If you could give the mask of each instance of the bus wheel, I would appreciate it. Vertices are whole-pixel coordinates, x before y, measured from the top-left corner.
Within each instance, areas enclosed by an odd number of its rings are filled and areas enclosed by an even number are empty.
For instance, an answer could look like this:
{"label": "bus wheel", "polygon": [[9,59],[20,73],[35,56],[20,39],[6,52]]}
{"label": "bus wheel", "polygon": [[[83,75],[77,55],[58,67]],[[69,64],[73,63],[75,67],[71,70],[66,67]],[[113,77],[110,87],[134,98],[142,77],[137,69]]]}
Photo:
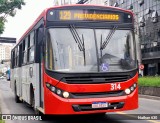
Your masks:
{"label": "bus wheel", "polygon": [[17,92],[16,83],[15,85],[15,101],[16,103],[20,103],[21,102],[19,98],[19,96],[17,96]]}

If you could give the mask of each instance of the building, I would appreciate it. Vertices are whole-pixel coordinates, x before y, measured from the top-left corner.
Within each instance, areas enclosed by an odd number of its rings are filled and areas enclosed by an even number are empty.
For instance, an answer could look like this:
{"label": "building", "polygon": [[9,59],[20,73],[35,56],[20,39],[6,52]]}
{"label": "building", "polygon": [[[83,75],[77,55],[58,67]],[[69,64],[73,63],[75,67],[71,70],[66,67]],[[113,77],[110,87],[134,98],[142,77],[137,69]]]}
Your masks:
{"label": "building", "polygon": [[0,64],[0,73],[4,73],[5,72],[9,69],[10,65],[10,62],[7,61],[10,61],[11,54],[11,50],[16,42],[16,38],[8,37],[0,37],[0,61],[1,63],[3,59],[5,62],[6,63]]}
{"label": "building", "polygon": [[[4,44],[0,44],[0,61],[5,60],[6,60],[10,59],[11,55],[11,50],[13,47],[13,45]],[[0,64],[0,72],[4,73],[8,68],[10,65],[10,63],[6,63],[4,64]]]}

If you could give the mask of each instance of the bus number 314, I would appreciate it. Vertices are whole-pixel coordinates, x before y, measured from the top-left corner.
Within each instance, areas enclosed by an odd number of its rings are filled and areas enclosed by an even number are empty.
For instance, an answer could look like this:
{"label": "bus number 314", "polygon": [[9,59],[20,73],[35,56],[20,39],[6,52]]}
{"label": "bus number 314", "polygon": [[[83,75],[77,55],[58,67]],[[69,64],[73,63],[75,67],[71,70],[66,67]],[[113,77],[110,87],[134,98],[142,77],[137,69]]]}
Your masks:
{"label": "bus number 314", "polygon": [[121,88],[121,87],[120,83],[115,83],[111,84],[111,89],[109,90],[120,90]]}

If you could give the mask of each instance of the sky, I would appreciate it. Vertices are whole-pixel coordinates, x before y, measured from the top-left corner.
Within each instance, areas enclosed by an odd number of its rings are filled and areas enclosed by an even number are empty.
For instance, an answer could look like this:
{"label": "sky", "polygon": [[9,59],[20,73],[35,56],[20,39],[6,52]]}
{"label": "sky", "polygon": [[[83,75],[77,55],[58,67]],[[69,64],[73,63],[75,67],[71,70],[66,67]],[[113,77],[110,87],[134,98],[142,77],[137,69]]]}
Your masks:
{"label": "sky", "polygon": [[22,9],[21,10],[17,9],[17,12],[15,16],[13,17],[8,16],[7,19],[8,20],[5,24],[5,30],[3,34],[2,33],[1,37],[12,37],[17,39],[17,40],[21,38],[21,37],[25,32],[32,24],[45,8],[53,6],[53,1],[55,0],[25,0],[26,5],[22,6]]}

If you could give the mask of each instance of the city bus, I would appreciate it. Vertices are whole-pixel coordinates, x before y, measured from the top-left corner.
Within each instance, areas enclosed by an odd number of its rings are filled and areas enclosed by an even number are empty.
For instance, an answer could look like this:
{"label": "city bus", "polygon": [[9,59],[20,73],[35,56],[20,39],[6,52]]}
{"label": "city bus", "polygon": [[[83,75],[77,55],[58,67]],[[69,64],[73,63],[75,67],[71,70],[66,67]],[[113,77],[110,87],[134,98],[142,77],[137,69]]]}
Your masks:
{"label": "city bus", "polygon": [[111,7],[95,5],[80,5],[75,5],[56,6],[45,9],[40,15],[23,35],[11,52],[11,87],[15,95],[15,101],[28,103],[29,105],[33,107],[36,113],[40,112],[44,114],[59,115],[84,114],[102,114],[109,112],[132,110],[138,108],[138,89],[137,85],[138,79],[138,67],[136,55],[136,47],[134,35],[134,17],[133,12],[114,7]]}

